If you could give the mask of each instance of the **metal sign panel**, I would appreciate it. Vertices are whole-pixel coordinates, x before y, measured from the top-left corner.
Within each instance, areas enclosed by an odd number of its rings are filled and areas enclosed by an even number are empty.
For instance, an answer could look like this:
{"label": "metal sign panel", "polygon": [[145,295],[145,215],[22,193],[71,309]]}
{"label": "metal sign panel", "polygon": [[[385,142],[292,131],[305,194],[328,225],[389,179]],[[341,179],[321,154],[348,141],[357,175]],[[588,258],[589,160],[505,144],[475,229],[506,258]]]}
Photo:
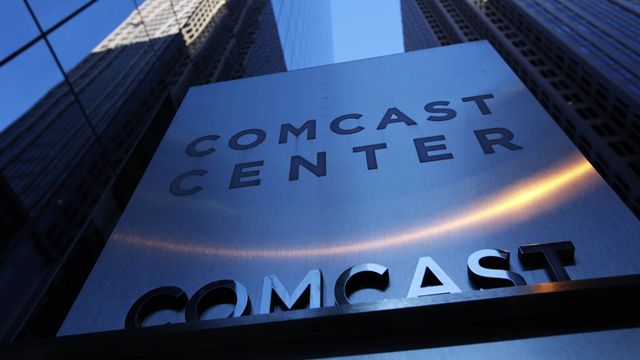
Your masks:
{"label": "metal sign panel", "polygon": [[[195,87],[190,90],[121,219],[65,321],[60,335],[123,328],[129,309],[144,292],[163,286],[177,286],[191,299],[199,288],[216,280],[232,279],[245,286],[255,315],[262,310],[264,281],[281,286],[291,294],[305,277],[313,282],[315,269],[322,271],[322,307],[335,305],[334,284],[346,268],[367,262],[386,266],[390,280],[385,292],[367,288],[350,295],[351,302],[376,301],[410,296],[415,269],[429,267],[438,278],[435,284],[420,278],[411,291],[442,285],[449,291],[478,291],[467,270],[469,256],[482,249],[502,249],[511,252],[510,267],[528,284],[550,282],[549,272],[539,267],[524,267],[516,253],[523,244],[571,241],[575,247],[575,261],[564,266],[571,280],[640,273],[640,227],[637,221],[560,130],[487,42],[477,42]],[[148,317],[144,325],[186,321],[184,311],[165,310]],[[230,310],[217,307],[201,318],[218,316]]]}

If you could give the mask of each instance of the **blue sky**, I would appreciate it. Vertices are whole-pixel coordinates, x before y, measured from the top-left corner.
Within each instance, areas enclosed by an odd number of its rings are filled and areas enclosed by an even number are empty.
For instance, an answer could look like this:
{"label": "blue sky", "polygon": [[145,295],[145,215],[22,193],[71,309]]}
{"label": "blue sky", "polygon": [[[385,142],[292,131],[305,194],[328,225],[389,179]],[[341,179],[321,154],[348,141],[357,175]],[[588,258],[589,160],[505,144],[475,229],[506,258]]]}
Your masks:
{"label": "blue sky", "polygon": [[[403,48],[399,0],[331,0],[334,50],[334,61],[338,62],[402,52]],[[52,87],[63,80],[43,41],[41,41],[0,69],[0,98],[4,99],[0,112],[0,131],[5,128],[45,94]],[[78,16],[54,32],[49,39],[65,70],[70,70],[134,10],[133,0],[99,0]],[[37,36],[37,29],[24,5],[22,0],[0,0],[0,58],[4,58],[28,41]],[[33,9],[45,30],[86,2],[88,0],[30,0]]]}
{"label": "blue sky", "polygon": [[331,0],[333,28],[334,56],[334,62],[340,62],[403,52],[404,48],[403,43],[401,18],[399,0]]}

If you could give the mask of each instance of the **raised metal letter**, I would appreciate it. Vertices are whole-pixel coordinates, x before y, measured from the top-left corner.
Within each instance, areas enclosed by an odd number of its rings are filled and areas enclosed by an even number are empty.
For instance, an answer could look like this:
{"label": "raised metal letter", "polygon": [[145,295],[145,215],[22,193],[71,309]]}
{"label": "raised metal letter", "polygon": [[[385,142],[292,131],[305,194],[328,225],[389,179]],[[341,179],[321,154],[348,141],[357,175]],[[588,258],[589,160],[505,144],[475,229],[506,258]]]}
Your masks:
{"label": "raised metal letter", "polygon": [[350,304],[349,296],[359,290],[367,288],[377,289],[383,292],[389,286],[389,272],[387,268],[378,264],[366,263],[351,267],[343,272],[336,281],[334,292],[336,305]]}
{"label": "raised metal letter", "polygon": [[251,308],[251,303],[246,288],[241,284],[233,280],[219,280],[208,284],[199,289],[189,301],[185,313],[185,319],[188,321],[197,321],[201,319],[202,314],[206,309],[219,304],[234,304],[234,310],[226,317],[237,317],[250,314]]}
{"label": "raised metal letter", "polygon": [[407,296],[409,298],[439,294],[454,293],[460,292],[460,290],[453,281],[431,257],[421,257],[416,268],[409,292]]}
{"label": "raised metal letter", "polygon": [[[277,305],[283,310],[303,309],[307,304],[309,308],[320,308],[322,304],[322,275],[320,270],[311,270],[304,278],[297,287],[292,295],[289,294],[284,286],[275,275],[264,276],[262,296],[260,310],[261,314],[269,313],[273,311],[275,305]],[[276,295],[275,301],[271,301],[274,294]]]}
{"label": "raised metal letter", "polygon": [[550,277],[553,282],[560,281],[566,281],[571,280],[563,265],[573,265],[575,248],[571,241],[565,241],[563,242],[558,242],[538,244],[524,245],[519,247],[519,257],[525,266],[532,267],[545,267]]}
{"label": "raised metal letter", "polygon": [[142,327],[143,321],[151,314],[161,310],[168,309],[178,311],[185,307],[188,301],[188,298],[182,289],[174,286],[167,286],[154,289],[144,294],[133,304],[129,310],[125,320],[125,328],[129,329]]}
{"label": "raised metal letter", "polygon": [[508,251],[496,249],[483,249],[475,252],[468,257],[468,274],[474,284],[483,289],[505,287],[523,285],[527,285],[523,277],[516,273],[511,271],[507,271],[510,267],[509,262],[510,254]]}

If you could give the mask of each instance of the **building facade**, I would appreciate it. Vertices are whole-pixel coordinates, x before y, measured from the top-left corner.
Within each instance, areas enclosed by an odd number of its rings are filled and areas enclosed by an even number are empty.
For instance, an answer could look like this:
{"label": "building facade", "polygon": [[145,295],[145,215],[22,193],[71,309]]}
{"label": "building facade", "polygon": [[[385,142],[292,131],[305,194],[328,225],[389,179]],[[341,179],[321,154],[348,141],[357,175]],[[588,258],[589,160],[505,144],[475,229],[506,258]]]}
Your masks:
{"label": "building facade", "polygon": [[[24,114],[13,122],[0,134],[2,193],[3,232],[0,286],[7,295],[2,312],[1,336],[6,339],[54,334],[61,307],[67,306],[95,260],[149,160],[189,86],[286,70],[271,3],[265,0],[206,0],[202,1],[156,0],[142,3],[80,63],[65,73],[65,80],[52,88]],[[71,15],[70,19],[94,5],[90,2]],[[47,39],[48,29],[42,29],[42,39]]]}
{"label": "building facade", "polygon": [[285,60],[288,71],[333,63],[333,47],[331,15],[331,1],[313,0],[302,2],[294,0],[272,0],[275,18],[282,45]]}
{"label": "building facade", "polygon": [[[431,31],[441,46],[486,38],[490,42],[569,137],[636,214],[640,214],[640,66],[640,44],[637,39],[640,31],[640,10],[634,2],[620,0],[567,2],[552,0],[530,0],[526,1],[504,0],[400,0],[403,8],[418,7],[423,15],[423,26]],[[405,44],[414,44],[415,32],[405,32]],[[415,24],[415,20],[405,16],[403,21]],[[430,47],[427,41],[422,47]],[[417,48],[413,45],[406,50]]]}

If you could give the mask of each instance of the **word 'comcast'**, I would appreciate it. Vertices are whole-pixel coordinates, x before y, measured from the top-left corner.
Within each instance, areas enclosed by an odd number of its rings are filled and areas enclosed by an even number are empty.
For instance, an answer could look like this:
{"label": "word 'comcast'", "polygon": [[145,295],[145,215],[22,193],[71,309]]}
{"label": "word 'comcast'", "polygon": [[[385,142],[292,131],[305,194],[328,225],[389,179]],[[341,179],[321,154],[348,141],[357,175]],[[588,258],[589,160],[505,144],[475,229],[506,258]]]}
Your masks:
{"label": "word 'comcast'", "polygon": [[[185,311],[186,322],[199,321],[206,310],[221,304],[232,304],[234,308],[227,317],[237,317],[252,314],[251,301],[246,288],[238,281],[227,279],[212,282],[203,286],[189,299],[182,288],[174,286],[159,287],[144,294],[132,305],[125,319],[125,328],[134,328],[141,327],[146,317],[158,311],[165,310]],[[323,288],[323,280],[321,271],[317,269],[308,272],[293,292],[289,293],[276,275],[268,275],[264,277],[259,313],[264,314],[271,313],[277,308],[283,311],[307,308],[322,308]],[[524,278],[518,273],[508,270],[510,254],[507,250],[483,249],[475,252],[468,257],[467,264],[469,279],[480,289],[526,285]],[[529,268],[546,268],[552,281],[566,281],[570,279],[563,265],[573,264],[575,248],[571,241],[520,246],[518,251],[519,259]],[[366,263],[348,268],[337,279],[334,286],[335,305],[350,304],[349,297],[356,291],[369,288],[384,291],[388,288],[390,280],[389,269],[379,264]],[[461,292],[459,287],[431,257],[420,257],[406,298]]]}

